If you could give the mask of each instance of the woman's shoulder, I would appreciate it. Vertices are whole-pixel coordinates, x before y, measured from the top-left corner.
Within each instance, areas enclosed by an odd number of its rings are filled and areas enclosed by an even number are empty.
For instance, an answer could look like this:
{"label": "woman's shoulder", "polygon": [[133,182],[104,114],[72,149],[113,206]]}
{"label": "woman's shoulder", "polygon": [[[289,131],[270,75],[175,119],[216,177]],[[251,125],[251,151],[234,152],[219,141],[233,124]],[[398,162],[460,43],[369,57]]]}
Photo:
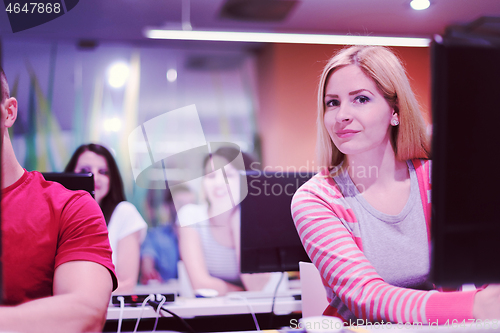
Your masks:
{"label": "woman's shoulder", "polygon": [[127,201],[122,201],[116,206],[111,218],[109,225],[110,225],[115,221],[119,221],[121,224],[129,222],[129,223],[134,222],[137,224],[143,225],[144,227],[148,227],[142,216],[135,206],[135,205]]}
{"label": "woman's shoulder", "polygon": [[316,217],[323,216],[321,217],[330,216],[335,219],[340,219],[344,221],[357,222],[349,203],[344,196],[342,192],[346,184],[342,183],[342,177],[337,177],[334,171],[326,170],[317,174],[299,188],[293,197],[291,206],[292,216],[297,225],[314,221],[321,221]]}
{"label": "woman's shoulder", "polygon": [[413,165],[418,176],[426,181],[430,183],[431,179],[432,165],[432,160],[426,159],[414,159],[410,161]]}
{"label": "woman's shoulder", "polygon": [[191,224],[208,220],[208,209],[206,205],[190,204],[185,204],[178,212],[177,219],[177,223],[182,226],[186,226]]}
{"label": "woman's shoulder", "polygon": [[432,160],[428,159],[416,158],[410,160],[415,167],[415,168],[420,167],[430,167],[432,163]]}
{"label": "woman's shoulder", "polygon": [[336,209],[337,206],[345,206],[347,203],[343,199],[344,197],[340,189],[342,186],[337,184],[332,174],[328,170],[319,172],[300,187],[293,196],[291,207],[293,211],[304,209],[308,209],[313,206],[330,207],[329,209]]}
{"label": "woman's shoulder", "polygon": [[206,205],[202,205],[189,203],[189,204],[184,205],[179,211],[178,214],[206,214],[207,210],[207,209]]}
{"label": "woman's shoulder", "polygon": [[312,195],[321,197],[322,196],[342,196],[338,186],[332,174],[327,170],[322,170],[316,174],[298,188],[294,196]]}
{"label": "woman's shoulder", "polygon": [[142,242],[145,238],[147,231],[147,224],[140,213],[135,206],[131,203],[126,201],[121,201],[116,207],[111,217],[110,221],[108,225],[108,231],[111,237],[116,234],[118,240],[121,239],[130,234],[137,231],[140,231],[140,241]]}
{"label": "woman's shoulder", "polygon": [[113,215],[116,214],[132,214],[139,213],[135,205],[130,202],[126,201],[121,201],[115,208],[114,212],[113,210]]}

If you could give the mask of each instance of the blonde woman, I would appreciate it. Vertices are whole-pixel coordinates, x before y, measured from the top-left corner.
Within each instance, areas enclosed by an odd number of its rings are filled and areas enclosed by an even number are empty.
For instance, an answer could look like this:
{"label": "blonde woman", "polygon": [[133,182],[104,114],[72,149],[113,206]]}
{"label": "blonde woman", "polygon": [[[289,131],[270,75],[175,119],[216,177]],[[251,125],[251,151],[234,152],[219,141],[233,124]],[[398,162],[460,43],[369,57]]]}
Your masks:
{"label": "blonde woman", "polygon": [[317,151],[322,170],[295,193],[292,205],[292,213],[299,235],[308,254],[322,275],[330,304],[324,313],[348,321],[353,320],[396,322],[444,323],[448,320],[491,319],[500,317],[500,290],[498,286],[490,286],[482,291],[458,292],[437,292],[428,280],[429,267],[430,179],[430,150],[425,125],[401,63],[391,51],[382,47],[354,46],[341,51],[330,60],[322,73],[319,85],[317,125],[318,129]]}
{"label": "blonde woman", "polygon": [[[179,212],[179,221],[190,222],[183,227],[178,227],[180,256],[184,263],[192,286],[194,290],[209,289],[215,290],[221,296],[230,292],[248,290],[262,290],[269,280],[269,274],[241,274],[239,262],[240,248],[240,206],[237,205],[221,214],[214,213],[224,211],[224,206],[228,199],[227,185],[231,188],[233,196],[238,195],[242,181],[247,181],[241,172],[250,169],[251,159],[249,155],[242,153],[244,165],[232,162],[239,151],[231,147],[221,147],[203,160],[203,166],[207,175],[204,179],[202,186],[206,201],[203,205],[187,204]],[[225,179],[219,174],[213,172],[213,165],[225,165]],[[202,221],[194,225],[193,221]]]}

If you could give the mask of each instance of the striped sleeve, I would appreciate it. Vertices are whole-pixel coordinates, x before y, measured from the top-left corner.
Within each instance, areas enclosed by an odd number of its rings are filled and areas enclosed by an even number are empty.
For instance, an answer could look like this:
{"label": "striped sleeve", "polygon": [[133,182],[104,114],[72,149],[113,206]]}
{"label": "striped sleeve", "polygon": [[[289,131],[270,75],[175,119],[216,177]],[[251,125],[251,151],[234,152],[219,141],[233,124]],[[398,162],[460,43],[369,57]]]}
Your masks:
{"label": "striped sleeve", "polygon": [[474,293],[457,292],[449,293],[440,293],[436,291],[422,291],[392,286],[384,281],[376,272],[362,251],[362,242],[353,232],[357,227],[356,219],[332,178],[318,174],[298,190],[292,201],[292,215],[300,238],[307,253],[319,271],[325,284],[331,289],[329,300],[341,317],[346,318],[338,310],[347,307],[356,318],[372,321],[408,322],[428,324],[432,320],[456,319],[460,321],[471,318]]}

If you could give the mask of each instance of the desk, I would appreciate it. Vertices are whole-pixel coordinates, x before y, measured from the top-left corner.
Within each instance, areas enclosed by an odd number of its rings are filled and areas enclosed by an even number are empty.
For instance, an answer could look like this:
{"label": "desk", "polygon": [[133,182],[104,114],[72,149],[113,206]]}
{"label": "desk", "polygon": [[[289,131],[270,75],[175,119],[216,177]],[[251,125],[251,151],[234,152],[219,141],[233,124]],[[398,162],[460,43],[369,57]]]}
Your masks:
{"label": "desk", "polygon": [[[250,314],[249,303],[255,313],[271,313],[272,299],[249,299],[247,302],[242,299],[231,299],[224,297],[216,297],[214,298],[200,298],[186,299],[178,298],[175,302],[169,303],[165,303],[165,307],[179,316],[183,318],[193,318],[197,316],[210,316],[223,315],[246,314]],[[282,315],[301,311],[301,300],[296,300],[292,297],[281,297],[276,299],[274,310],[275,315]],[[137,307],[125,307],[124,311],[123,318],[130,319],[137,318],[141,312],[141,306]],[[108,307],[107,319],[119,319],[120,307]],[[154,310],[151,306],[146,306],[143,314],[143,318],[155,318],[156,314]],[[172,316],[167,313],[163,312],[167,316]]]}
{"label": "desk", "polygon": [[[262,328],[271,328],[269,323],[272,322],[272,326],[279,327],[289,325],[290,319],[297,319],[301,317],[301,301],[291,297],[278,297],[275,302],[274,311],[275,316],[271,316],[272,298],[257,298],[245,300],[232,297],[198,298],[179,298],[174,302],[164,304],[166,308],[184,319],[197,331],[220,331],[251,330],[255,329],[249,306],[250,305],[253,311],[257,315],[257,319]],[[131,331],[142,310],[138,307],[124,307],[122,330]],[[168,313],[161,311],[165,318],[160,318],[158,330],[183,330],[182,326]],[[116,331],[120,311],[120,307],[108,307],[107,320],[104,331]],[[146,306],[143,313],[139,329],[145,330],[153,327],[156,314],[152,306]]]}
{"label": "desk", "polygon": [[433,333],[431,332],[440,333],[480,333],[489,332],[491,333],[500,331],[500,328],[493,328],[490,326],[489,328],[481,327],[480,324],[478,328],[473,324],[467,323],[464,328],[459,326],[455,327],[448,325],[433,326],[425,325],[411,325],[395,324],[372,326],[362,326],[354,327],[350,331],[358,333],[362,332],[371,333],[376,333],[392,331],[394,333],[398,332],[405,333]]}

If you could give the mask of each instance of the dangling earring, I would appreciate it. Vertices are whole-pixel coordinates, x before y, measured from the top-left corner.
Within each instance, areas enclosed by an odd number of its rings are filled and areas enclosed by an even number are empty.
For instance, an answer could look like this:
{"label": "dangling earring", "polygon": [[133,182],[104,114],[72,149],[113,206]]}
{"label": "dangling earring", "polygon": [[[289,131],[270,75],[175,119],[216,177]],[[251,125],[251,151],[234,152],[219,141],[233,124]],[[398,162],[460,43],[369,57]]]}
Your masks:
{"label": "dangling earring", "polygon": [[396,119],[392,119],[391,121],[391,125],[394,126],[395,126],[399,125],[399,121]]}

